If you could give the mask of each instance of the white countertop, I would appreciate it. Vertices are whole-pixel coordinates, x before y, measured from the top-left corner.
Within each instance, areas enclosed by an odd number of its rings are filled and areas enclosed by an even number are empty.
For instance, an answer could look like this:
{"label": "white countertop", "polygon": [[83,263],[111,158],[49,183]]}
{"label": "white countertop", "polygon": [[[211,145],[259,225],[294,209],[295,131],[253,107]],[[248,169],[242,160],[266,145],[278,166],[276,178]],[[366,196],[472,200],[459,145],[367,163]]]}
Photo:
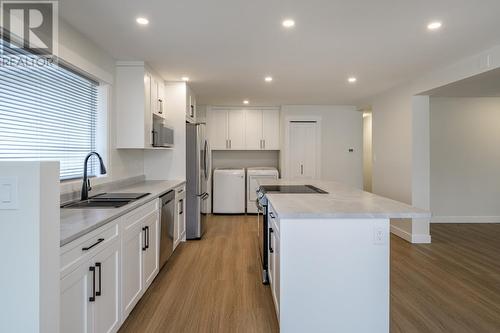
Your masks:
{"label": "white countertop", "polygon": [[171,190],[185,183],[183,180],[173,180],[171,181],[142,181],[132,185],[121,188],[115,189],[111,192],[130,193],[152,193],[147,196],[132,202],[122,207],[116,208],[83,208],[85,209],[62,208],[60,212],[60,246],[63,246],[80,237],[92,231],[150,201],[157,198]]}
{"label": "white countertop", "polygon": [[270,193],[265,195],[280,218],[391,218],[431,218],[430,212],[396,201],[351,187],[337,182],[329,181],[313,181],[267,180],[258,180],[259,185],[312,185],[328,192],[328,194],[288,194]]}

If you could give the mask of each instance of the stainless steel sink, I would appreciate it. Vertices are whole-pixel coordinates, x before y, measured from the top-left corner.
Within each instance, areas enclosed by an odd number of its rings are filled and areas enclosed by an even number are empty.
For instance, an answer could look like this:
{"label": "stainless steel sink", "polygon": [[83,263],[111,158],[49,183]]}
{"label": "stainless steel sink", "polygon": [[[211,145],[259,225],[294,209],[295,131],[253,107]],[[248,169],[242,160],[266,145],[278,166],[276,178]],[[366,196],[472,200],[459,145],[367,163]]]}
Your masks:
{"label": "stainless steel sink", "polygon": [[115,200],[99,200],[89,199],[89,200],[73,202],[64,205],[60,207],[63,208],[116,208],[121,207],[135,200],[123,200],[119,201]]}

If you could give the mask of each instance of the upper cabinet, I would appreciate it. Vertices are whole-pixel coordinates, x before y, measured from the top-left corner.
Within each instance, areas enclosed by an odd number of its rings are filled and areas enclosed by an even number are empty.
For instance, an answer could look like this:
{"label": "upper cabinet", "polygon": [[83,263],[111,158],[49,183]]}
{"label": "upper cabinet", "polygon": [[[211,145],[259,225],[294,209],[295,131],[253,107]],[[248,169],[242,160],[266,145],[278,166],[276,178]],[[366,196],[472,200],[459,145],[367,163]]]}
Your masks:
{"label": "upper cabinet", "polygon": [[207,122],[210,141],[213,150],[279,150],[280,116],[279,109],[239,109],[217,108],[210,108],[207,112]]}
{"label": "upper cabinet", "polygon": [[118,62],[116,66],[116,84],[117,135],[116,148],[131,149],[139,149],[152,148],[153,141],[152,132],[152,126],[154,120],[163,122],[165,117],[165,102],[164,93],[165,89],[163,80],[148,69],[144,62]]}
{"label": "upper cabinet", "polygon": [[186,121],[190,123],[194,123],[197,121],[196,106],[197,108],[196,100],[196,96],[193,90],[187,85],[186,86]]}

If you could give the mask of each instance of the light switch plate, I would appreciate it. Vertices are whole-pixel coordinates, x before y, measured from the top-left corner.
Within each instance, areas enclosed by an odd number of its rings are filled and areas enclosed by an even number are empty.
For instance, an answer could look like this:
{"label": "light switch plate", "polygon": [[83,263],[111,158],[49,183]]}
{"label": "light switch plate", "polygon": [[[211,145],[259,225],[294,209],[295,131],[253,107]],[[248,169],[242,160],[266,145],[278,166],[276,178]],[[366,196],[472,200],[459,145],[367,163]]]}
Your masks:
{"label": "light switch plate", "polygon": [[0,177],[0,210],[14,210],[18,208],[18,181],[17,177]]}

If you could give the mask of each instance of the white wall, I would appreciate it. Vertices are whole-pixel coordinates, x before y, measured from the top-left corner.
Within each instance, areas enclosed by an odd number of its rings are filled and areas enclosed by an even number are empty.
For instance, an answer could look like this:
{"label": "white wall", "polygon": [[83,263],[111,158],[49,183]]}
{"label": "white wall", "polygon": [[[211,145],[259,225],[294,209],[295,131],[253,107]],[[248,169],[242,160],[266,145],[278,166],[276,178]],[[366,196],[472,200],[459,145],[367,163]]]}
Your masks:
{"label": "white wall", "polygon": [[[286,117],[293,116],[305,116],[320,117],[322,125],[321,132],[322,137],[321,170],[321,178],[325,180],[332,180],[341,182],[361,189],[363,186],[363,156],[362,152],[363,146],[363,128],[362,113],[356,110],[355,106],[319,105],[284,105],[281,109],[281,128],[282,142],[284,142],[283,136],[285,132],[286,125]],[[282,170],[286,167],[282,158],[281,165]],[[353,148],[354,152],[350,153],[348,148]]]}
{"label": "white wall", "polygon": [[432,97],[430,118],[431,130],[431,207],[433,214],[433,220],[447,222],[500,222],[500,146],[500,98],[442,98]]}
{"label": "white wall", "polygon": [[[372,105],[373,119],[373,192],[400,201],[418,206],[422,202],[427,202],[429,198],[414,198],[412,183],[429,182],[429,179],[414,179],[413,170],[425,169],[426,160],[412,158],[414,145],[419,145],[422,133],[414,133],[412,129],[413,105],[415,95],[423,94],[427,91],[442,86],[500,67],[500,46],[495,46],[478,54],[468,57],[448,66],[434,70],[400,85],[368,100],[363,103]],[[405,222],[399,226],[412,237],[413,232],[412,223]],[[428,222],[418,222],[426,225],[419,229],[428,230]],[[418,192],[419,194],[425,196],[424,192]],[[425,178],[425,172],[421,176]]]}
{"label": "white wall", "polygon": [[[63,20],[60,20],[59,33],[59,56],[67,63],[79,70],[84,72],[101,83],[106,93],[107,100],[104,107],[104,112],[108,111],[106,115],[107,121],[107,128],[103,131],[108,133],[107,139],[108,145],[99,151],[105,154],[106,164],[109,173],[104,177],[93,180],[93,183],[98,184],[140,175],[144,173],[143,150],[119,150],[115,149],[116,131],[116,111],[114,107],[114,98],[113,85],[115,74],[115,60],[90,40],[76,30],[70,25]],[[71,181],[62,183],[61,190],[64,193],[79,190],[81,186],[81,181]]]}
{"label": "white wall", "polygon": [[370,192],[372,191],[372,118],[371,113],[364,113],[363,116],[363,190]]}

